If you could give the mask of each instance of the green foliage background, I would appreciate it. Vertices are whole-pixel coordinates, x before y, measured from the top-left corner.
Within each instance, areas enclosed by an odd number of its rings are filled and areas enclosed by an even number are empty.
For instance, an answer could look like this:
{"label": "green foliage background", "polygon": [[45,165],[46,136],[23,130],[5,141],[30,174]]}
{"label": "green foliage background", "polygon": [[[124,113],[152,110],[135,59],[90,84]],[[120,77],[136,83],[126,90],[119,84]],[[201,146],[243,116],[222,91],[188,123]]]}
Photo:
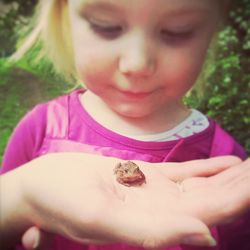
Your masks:
{"label": "green foliage background", "polygon": [[193,106],[197,107],[209,116],[214,118],[244,146],[249,156],[250,150],[250,0],[239,0],[234,2],[229,16],[228,25],[219,33],[216,50],[210,52],[215,54],[213,59],[208,64],[205,69],[206,78],[204,82],[204,97],[199,101],[195,92],[191,94],[188,102]]}
{"label": "green foliage background", "polygon": [[[200,77],[204,95],[200,96],[198,88],[191,92],[185,100],[190,107],[196,108],[218,121],[224,129],[231,133],[245,148],[250,156],[250,0],[240,0],[238,1],[233,1],[233,7],[226,27],[219,33],[217,42],[215,48],[213,47],[210,52],[211,55],[204,69],[205,74]],[[61,94],[70,87],[63,78],[55,74],[52,69],[52,65],[45,59],[41,60],[38,65],[32,61],[40,47],[35,48],[24,58],[14,65],[8,64],[8,57],[16,48],[17,37],[23,36],[23,27],[29,27],[30,18],[37,0],[0,0],[0,108],[0,160],[9,137],[18,120],[33,106],[37,103],[54,97],[55,96]],[[7,4],[7,8],[1,8],[3,4]]]}

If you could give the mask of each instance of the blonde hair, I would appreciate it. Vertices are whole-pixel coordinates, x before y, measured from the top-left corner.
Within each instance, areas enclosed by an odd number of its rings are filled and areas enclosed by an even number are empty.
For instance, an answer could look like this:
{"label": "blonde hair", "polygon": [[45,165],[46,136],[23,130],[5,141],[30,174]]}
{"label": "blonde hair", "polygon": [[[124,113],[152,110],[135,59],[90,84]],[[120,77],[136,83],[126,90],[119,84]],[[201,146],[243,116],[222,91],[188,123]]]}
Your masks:
{"label": "blonde hair", "polygon": [[52,63],[53,67],[57,73],[61,74],[67,79],[71,79],[72,77],[76,77],[76,70],[74,66],[73,51],[71,32],[69,18],[68,7],[67,0],[40,0],[37,6],[33,22],[31,24],[33,27],[31,33],[27,36],[22,44],[12,56],[9,60],[16,61],[21,59],[24,55],[28,53],[30,49],[37,44],[41,43],[41,48],[36,58],[34,58],[34,61],[38,61],[42,58],[47,58]]}

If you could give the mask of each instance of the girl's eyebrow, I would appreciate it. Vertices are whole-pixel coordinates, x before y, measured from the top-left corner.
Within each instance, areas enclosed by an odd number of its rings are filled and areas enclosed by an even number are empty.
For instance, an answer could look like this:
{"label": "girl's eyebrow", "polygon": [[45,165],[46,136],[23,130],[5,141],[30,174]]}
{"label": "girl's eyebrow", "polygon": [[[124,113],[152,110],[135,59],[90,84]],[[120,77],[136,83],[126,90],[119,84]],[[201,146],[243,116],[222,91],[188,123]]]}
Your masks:
{"label": "girl's eyebrow", "polygon": [[122,13],[123,11],[121,7],[116,2],[112,2],[111,4],[111,1],[107,2],[107,1],[98,0],[98,1],[89,0],[87,1],[83,1],[83,3],[79,5],[80,9],[80,12],[91,12],[97,10],[101,10],[101,11],[113,13],[113,12],[118,13]]}
{"label": "girl's eyebrow", "polygon": [[167,14],[174,16],[174,15],[178,15],[193,14],[199,14],[201,15],[210,13],[212,11],[208,8],[203,7],[193,7],[188,8],[182,8],[174,10],[171,11],[166,13]]}
{"label": "girl's eyebrow", "polygon": [[[89,14],[92,12],[96,11],[100,11],[113,14],[118,15],[118,16],[122,14],[126,11],[126,8],[119,3],[120,0],[113,1],[111,0],[110,1],[104,0],[86,0],[84,1],[80,1],[79,7],[79,11],[82,15]],[[205,17],[211,14],[212,9],[207,6],[202,5],[198,4],[199,5],[187,5],[178,7],[168,8],[165,13],[164,9],[163,7],[161,15],[166,17],[172,18],[170,17],[187,16],[193,16],[191,15],[199,16],[203,16]]]}
{"label": "girl's eyebrow", "polygon": [[177,19],[180,20],[187,20],[185,19],[192,20],[202,19],[207,20],[210,16],[213,17],[214,17],[213,12],[213,10],[207,6],[194,5],[192,6],[183,6],[179,8],[175,8],[169,9],[165,11],[163,9],[162,16],[164,20],[175,20]]}

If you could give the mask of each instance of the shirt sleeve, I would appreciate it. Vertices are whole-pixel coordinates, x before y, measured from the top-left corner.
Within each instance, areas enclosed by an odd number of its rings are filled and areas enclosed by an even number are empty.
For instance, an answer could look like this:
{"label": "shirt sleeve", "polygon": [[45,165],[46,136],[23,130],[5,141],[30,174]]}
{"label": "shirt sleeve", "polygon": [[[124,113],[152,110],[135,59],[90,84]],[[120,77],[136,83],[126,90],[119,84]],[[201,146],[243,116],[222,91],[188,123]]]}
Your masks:
{"label": "shirt sleeve", "polygon": [[247,158],[247,154],[244,148],[243,147],[243,146],[236,142],[233,149],[233,155],[240,157],[242,160],[246,160]]}
{"label": "shirt sleeve", "polygon": [[245,160],[247,157],[246,153],[243,147],[227,132],[223,129],[215,122],[215,130],[211,147],[210,153],[210,157],[220,156],[227,155],[233,155],[237,156],[243,160]]}
{"label": "shirt sleeve", "polygon": [[36,157],[36,153],[39,149],[43,141],[45,135],[46,129],[46,103],[38,105],[23,117],[15,128],[8,142],[3,158],[2,167],[0,170],[1,174],[5,173],[30,161]]}

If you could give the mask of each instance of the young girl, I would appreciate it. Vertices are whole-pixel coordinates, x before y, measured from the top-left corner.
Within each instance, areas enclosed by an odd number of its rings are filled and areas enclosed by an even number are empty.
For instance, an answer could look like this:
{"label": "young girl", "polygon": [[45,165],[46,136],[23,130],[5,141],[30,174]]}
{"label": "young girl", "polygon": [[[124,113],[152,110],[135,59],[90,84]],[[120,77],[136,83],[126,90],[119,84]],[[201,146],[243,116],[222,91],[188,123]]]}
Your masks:
{"label": "young girl", "polygon": [[[43,40],[45,50],[57,69],[68,75],[74,74],[84,85],[81,89],[37,106],[23,118],[13,133],[5,152],[2,172],[6,172],[42,155],[53,152],[77,151],[120,158],[126,160],[140,160],[150,162],[179,162],[197,159],[204,159],[219,155],[235,155],[245,159],[245,154],[241,146],[214,121],[196,110],[191,110],[183,104],[182,98],[193,85],[200,74],[209,44],[220,24],[224,1],[216,0],[173,1],[169,0],[108,1],[104,0],[53,0],[49,1],[40,1],[40,19],[31,36],[20,50],[21,54],[28,50],[38,38]],[[250,249],[250,243],[246,236],[246,221],[242,220],[228,226],[213,229],[213,233],[219,244],[213,249]],[[113,246],[90,246],[90,249],[131,249],[123,244]],[[67,242],[62,238],[57,238],[52,249],[60,249]],[[66,249],[81,247],[72,242]],[[183,245],[172,249],[193,249]]]}

